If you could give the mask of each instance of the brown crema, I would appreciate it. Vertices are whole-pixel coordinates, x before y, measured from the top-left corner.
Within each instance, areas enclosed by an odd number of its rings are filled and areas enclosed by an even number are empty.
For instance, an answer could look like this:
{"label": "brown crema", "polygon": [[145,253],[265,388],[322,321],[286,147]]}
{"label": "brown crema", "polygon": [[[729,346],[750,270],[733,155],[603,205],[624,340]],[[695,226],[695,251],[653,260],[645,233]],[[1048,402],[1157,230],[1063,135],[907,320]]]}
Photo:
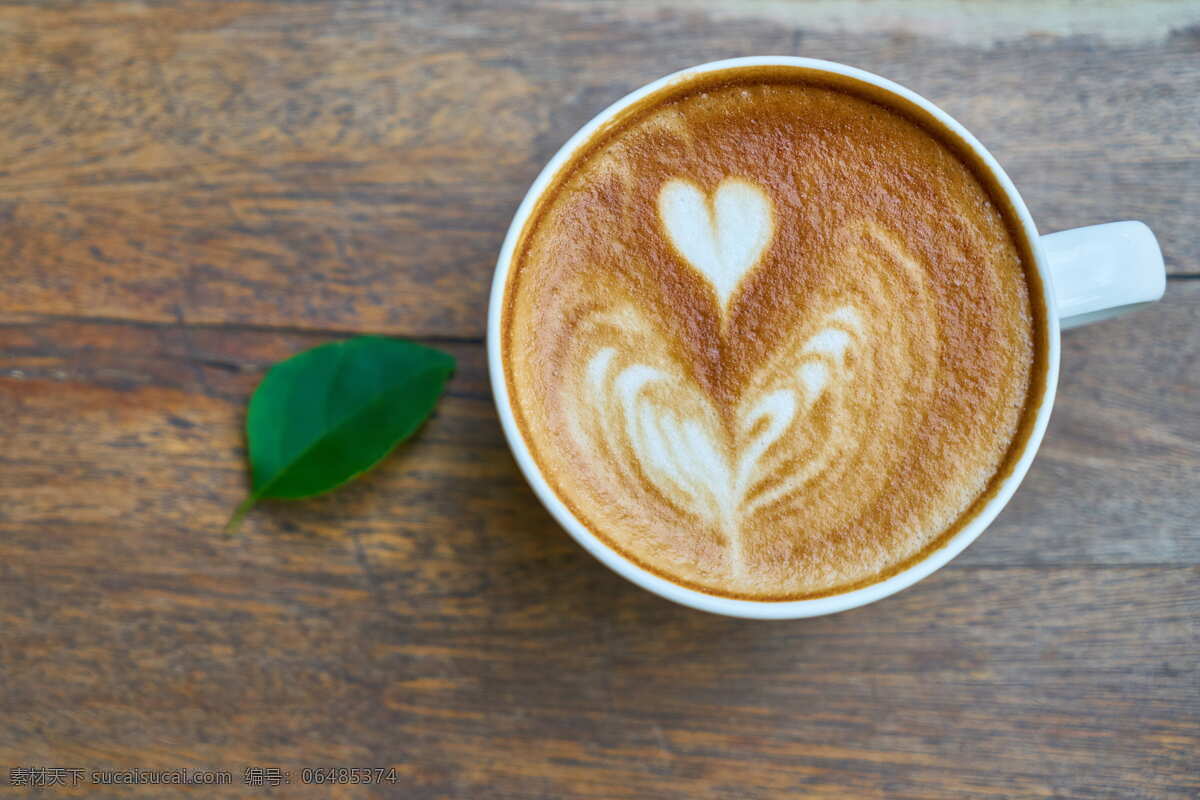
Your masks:
{"label": "brown crema", "polygon": [[671,85],[620,113],[560,168],[522,229],[505,289],[500,332],[506,384],[519,430],[547,483],[582,524],[625,557],[668,580],[712,594],[758,600],[789,600],[829,595],[880,581],[930,554],[978,513],[1024,450],[1045,385],[1047,326],[1042,290],[1023,231],[996,180],[968,146],[924,111],[867,84],[797,67],[730,69]]}

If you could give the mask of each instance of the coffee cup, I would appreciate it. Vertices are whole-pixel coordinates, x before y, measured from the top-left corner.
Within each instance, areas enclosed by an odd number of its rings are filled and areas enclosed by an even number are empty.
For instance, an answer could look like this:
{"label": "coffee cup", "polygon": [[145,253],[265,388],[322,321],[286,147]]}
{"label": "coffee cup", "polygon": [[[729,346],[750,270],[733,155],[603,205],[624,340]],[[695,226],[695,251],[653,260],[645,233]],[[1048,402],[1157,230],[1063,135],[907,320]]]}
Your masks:
{"label": "coffee cup", "polygon": [[[491,291],[488,326],[489,370],[499,418],[517,463],[541,502],[574,539],[601,562],[634,583],[665,598],[696,609],[736,617],[770,619],[803,618],[839,612],[879,600],[910,586],[946,564],[978,537],[1011,498],[1035,457],[1052,409],[1059,366],[1061,330],[1103,320],[1158,300],[1165,290],[1165,268],[1154,234],[1141,222],[1123,221],[1040,235],[1018,191],[992,155],[964,127],[927,99],[889,80],[849,66],[814,59],[770,56],[717,61],[676,72],[636,90],[601,112],[568,140],[537,177],[515,214],[499,256]],[[979,506],[939,544],[880,579],[839,591],[797,599],[766,600],[726,595],[672,579],[628,556],[583,522],[554,487],[531,451],[528,435],[518,423],[505,363],[503,331],[507,311],[506,290],[521,235],[558,173],[625,111],[673,86],[749,68],[793,69],[859,85],[922,114],[955,139],[983,169],[1008,208],[1029,255],[1032,298],[1044,311],[1044,337],[1037,375],[1038,390],[1019,449]]]}

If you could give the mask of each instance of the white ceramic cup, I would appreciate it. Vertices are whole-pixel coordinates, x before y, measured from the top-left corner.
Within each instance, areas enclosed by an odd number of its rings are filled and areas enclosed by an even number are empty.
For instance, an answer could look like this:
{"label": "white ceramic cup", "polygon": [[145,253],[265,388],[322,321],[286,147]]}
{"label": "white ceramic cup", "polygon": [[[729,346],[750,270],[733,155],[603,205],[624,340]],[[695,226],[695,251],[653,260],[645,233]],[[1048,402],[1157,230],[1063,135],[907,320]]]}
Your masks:
{"label": "white ceramic cup", "polygon": [[[1019,193],[992,155],[960,124],[928,100],[898,84],[862,70],[832,62],[785,56],[765,56],[731,59],[703,64],[668,75],[622,98],[596,116],[567,141],[537,177],[517,211],[501,249],[491,291],[488,325],[488,355],[491,381],[500,419],[514,456],[539,499],[563,527],[590,553],[625,578],[663,597],[700,610],[737,617],[771,619],[803,618],[839,612],[879,600],[907,587],[937,570],[968,546],[988,526],[1011,497],[1027,471],[1045,431],[1054,398],[1060,359],[1060,330],[1102,320],[1160,299],[1165,289],[1165,268],[1154,234],[1142,223],[1130,221],[1109,223],[1040,236]],[[572,514],[545,480],[514,420],[501,351],[502,301],[516,243],[537,201],[558,171],[599,128],[625,108],[667,86],[703,74],[747,66],[792,66],[844,76],[878,87],[926,111],[976,152],[1008,197],[1030,242],[1043,288],[1049,328],[1045,389],[1031,435],[1009,476],[975,517],[944,544],[910,567],[880,582],[839,594],[812,599],[772,602],[727,598],[684,587],[641,568],[605,544]]]}

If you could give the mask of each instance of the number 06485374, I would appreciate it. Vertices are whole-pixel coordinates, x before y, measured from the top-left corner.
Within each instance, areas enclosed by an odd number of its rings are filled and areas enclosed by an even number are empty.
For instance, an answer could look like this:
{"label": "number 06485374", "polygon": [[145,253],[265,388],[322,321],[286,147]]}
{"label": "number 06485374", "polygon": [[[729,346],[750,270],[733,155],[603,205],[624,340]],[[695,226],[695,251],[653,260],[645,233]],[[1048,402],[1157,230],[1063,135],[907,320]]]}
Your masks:
{"label": "number 06485374", "polygon": [[393,767],[360,768],[338,767],[310,767],[301,770],[301,781],[305,784],[394,784],[398,782],[397,770]]}

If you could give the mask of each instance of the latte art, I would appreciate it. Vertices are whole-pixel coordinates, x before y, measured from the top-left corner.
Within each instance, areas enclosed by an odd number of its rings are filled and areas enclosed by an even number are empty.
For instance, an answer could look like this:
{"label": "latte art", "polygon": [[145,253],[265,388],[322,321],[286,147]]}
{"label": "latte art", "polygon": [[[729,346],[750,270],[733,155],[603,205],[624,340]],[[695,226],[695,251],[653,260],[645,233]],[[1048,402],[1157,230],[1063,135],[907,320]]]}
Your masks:
{"label": "latte art", "polygon": [[[1033,313],[1019,249],[979,179],[932,136],[894,113],[842,91],[776,80],[695,89],[648,106],[564,171],[544,208],[529,221],[506,295],[503,350],[515,415],[541,471],[575,516],[623,555],[671,580],[717,594],[762,599],[812,596],[875,580],[932,546],[968,514],[1003,468],[1022,420],[1035,354]],[[928,173],[914,184],[914,163]]]}
{"label": "latte art", "polygon": [[[842,356],[851,335],[836,322],[845,322],[852,331],[859,327],[857,313],[845,306],[830,315],[830,324],[800,346],[790,378],[763,394],[746,396],[735,412],[731,433],[727,432],[707,400],[676,371],[669,372],[637,362],[613,371],[618,350],[606,345],[588,363],[590,402],[588,418],[578,422],[593,448],[606,450],[613,459],[627,460],[650,479],[663,498],[681,512],[693,515],[700,521],[717,527],[729,550],[729,569],[739,576],[743,571],[741,520],[792,495],[827,464],[835,440],[810,434],[801,441],[811,450],[800,469],[785,472],[789,454],[774,445],[792,425],[800,425],[833,380],[832,394],[841,394],[845,370]],[[680,411],[680,395],[694,394],[684,405],[697,408],[695,417]]]}
{"label": "latte art", "polygon": [[723,312],[744,275],[756,264],[771,235],[771,210],[769,201],[760,189],[744,181],[728,178],[718,186],[711,200],[705,198],[700,189],[688,181],[674,178],[665,185],[659,195],[659,213],[672,241],[685,258],[712,284]]}
{"label": "latte art", "polygon": [[[774,558],[759,539],[780,516],[799,520],[809,515],[813,495],[827,494],[849,480],[865,487],[872,499],[884,474],[880,461],[892,447],[913,435],[916,420],[904,413],[903,403],[923,405],[935,371],[938,345],[922,270],[914,260],[881,232],[863,226],[846,237],[861,241],[846,254],[857,270],[855,289],[813,302],[810,314],[799,314],[789,328],[779,332],[780,346],[748,378],[739,395],[725,408],[717,405],[666,345],[668,335],[632,300],[604,307],[577,322],[577,334],[564,360],[568,377],[565,385],[575,394],[564,406],[576,452],[593,454],[588,463],[614,492],[608,501],[632,516],[650,506],[673,525],[707,541],[713,568],[733,582],[748,581]],[[902,319],[896,319],[894,292],[901,292],[909,308]],[[709,286],[718,300],[722,294],[714,280]]]}

